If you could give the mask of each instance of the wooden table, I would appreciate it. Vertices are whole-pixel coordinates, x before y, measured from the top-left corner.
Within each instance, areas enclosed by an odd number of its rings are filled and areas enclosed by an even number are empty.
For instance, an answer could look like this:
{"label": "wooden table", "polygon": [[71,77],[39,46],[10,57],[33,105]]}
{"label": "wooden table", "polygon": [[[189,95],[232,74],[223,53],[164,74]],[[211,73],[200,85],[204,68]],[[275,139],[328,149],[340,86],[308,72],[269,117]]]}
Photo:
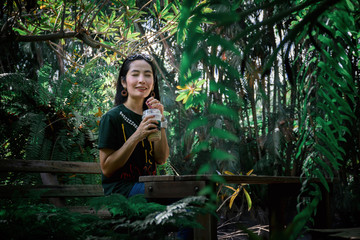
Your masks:
{"label": "wooden table", "polygon": [[[270,235],[275,232],[284,229],[286,225],[286,211],[285,207],[290,197],[296,197],[299,193],[302,181],[300,177],[282,176],[268,176],[220,175],[228,184],[264,184],[268,185],[269,226]],[[145,197],[154,201],[161,202],[174,201],[189,196],[195,196],[204,187],[212,183],[211,179],[213,175],[193,175],[171,176],[166,175],[162,176],[141,176],[138,181],[145,183]],[[204,229],[194,229],[195,239],[207,239],[205,240],[217,239],[217,225],[216,218],[209,215],[205,216],[201,216],[197,219],[204,227]],[[330,197],[328,192],[323,188],[323,199],[318,208],[317,217],[322,220],[317,222],[317,228],[323,228],[330,227],[331,223],[330,204]],[[310,181],[319,182],[317,178]],[[214,191],[216,190],[214,186]]]}

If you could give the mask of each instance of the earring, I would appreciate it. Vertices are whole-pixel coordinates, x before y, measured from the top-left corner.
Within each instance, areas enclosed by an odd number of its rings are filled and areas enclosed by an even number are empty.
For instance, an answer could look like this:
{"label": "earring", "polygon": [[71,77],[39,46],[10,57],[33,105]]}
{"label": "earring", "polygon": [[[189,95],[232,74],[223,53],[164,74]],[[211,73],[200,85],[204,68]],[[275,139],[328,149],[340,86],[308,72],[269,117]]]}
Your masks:
{"label": "earring", "polygon": [[121,92],[121,94],[123,97],[127,97],[128,93],[125,87]]}
{"label": "earring", "polygon": [[151,97],[154,97],[154,99],[156,95],[154,91],[152,89],[151,93]]}

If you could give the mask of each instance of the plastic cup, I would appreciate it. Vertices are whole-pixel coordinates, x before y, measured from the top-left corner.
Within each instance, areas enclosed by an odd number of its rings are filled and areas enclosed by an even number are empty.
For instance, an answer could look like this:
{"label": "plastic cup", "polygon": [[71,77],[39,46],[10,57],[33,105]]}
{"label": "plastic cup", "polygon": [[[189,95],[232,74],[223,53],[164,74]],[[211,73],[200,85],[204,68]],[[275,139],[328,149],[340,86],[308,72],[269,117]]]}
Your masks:
{"label": "plastic cup", "polygon": [[144,119],[146,116],[151,115],[155,116],[152,118],[156,120],[157,120],[158,124],[158,131],[153,133],[149,134],[147,138],[148,138],[148,140],[153,142],[161,140],[161,134],[160,127],[162,116],[162,115],[159,109],[148,109],[144,111],[143,112],[142,118]]}

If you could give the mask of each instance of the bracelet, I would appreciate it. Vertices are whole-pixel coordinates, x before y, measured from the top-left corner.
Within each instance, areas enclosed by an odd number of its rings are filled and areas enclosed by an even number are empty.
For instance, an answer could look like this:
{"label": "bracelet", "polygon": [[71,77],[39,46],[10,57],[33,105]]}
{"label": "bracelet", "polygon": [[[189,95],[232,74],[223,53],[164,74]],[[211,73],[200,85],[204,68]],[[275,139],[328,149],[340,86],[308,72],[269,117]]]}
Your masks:
{"label": "bracelet", "polygon": [[162,128],[166,129],[168,125],[168,123],[166,119],[163,120],[165,121],[161,121],[161,126],[160,124],[161,128]]}

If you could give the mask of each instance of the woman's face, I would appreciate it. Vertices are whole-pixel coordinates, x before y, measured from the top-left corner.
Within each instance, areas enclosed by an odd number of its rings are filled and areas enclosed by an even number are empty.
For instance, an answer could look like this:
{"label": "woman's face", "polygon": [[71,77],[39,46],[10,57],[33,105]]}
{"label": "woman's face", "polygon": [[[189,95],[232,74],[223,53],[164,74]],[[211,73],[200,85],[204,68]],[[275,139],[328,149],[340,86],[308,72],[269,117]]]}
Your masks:
{"label": "woman's face", "polygon": [[131,62],[129,70],[126,75],[126,81],[122,80],[123,87],[127,89],[128,93],[128,98],[140,99],[144,99],[150,94],[153,89],[154,85],[154,78],[152,70],[151,65],[144,60],[136,60]]}

